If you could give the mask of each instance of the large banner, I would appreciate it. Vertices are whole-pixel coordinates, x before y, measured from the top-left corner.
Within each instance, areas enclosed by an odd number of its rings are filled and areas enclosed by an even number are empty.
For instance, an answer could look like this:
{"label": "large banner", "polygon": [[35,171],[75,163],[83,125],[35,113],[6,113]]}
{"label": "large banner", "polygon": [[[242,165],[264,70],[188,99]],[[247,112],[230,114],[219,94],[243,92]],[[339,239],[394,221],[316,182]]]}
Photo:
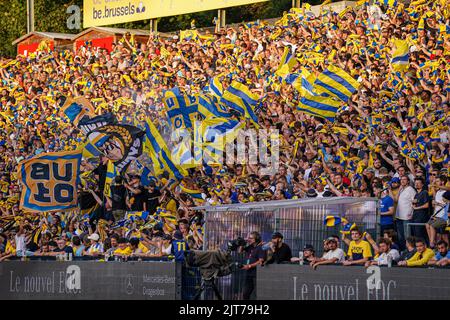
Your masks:
{"label": "large banner", "polygon": [[0,300],[7,300],[95,300],[174,300],[176,296],[176,264],[172,262],[128,262],[124,263],[108,262],[104,263],[98,262],[52,262],[30,261],[26,262],[16,261],[0,263]]}
{"label": "large banner", "polygon": [[43,153],[33,158],[20,162],[18,171],[19,179],[23,186],[21,196],[20,207],[25,210],[38,212],[67,210],[77,207],[77,186],[79,182],[79,174],[82,155],[80,151],[77,150],[68,152]]}
{"label": "large banner", "polygon": [[268,1],[269,0],[175,0],[84,0],[84,20],[83,24],[84,28],[122,23],[141,20],[171,16],[230,7],[256,3]]}
{"label": "large banner", "polygon": [[340,266],[319,266],[315,271],[309,266],[284,264],[280,265],[270,265],[257,269],[257,300],[413,300],[441,300],[450,298],[450,288],[449,284],[450,268],[426,268],[382,267],[374,266],[367,268],[355,266],[348,267]]}

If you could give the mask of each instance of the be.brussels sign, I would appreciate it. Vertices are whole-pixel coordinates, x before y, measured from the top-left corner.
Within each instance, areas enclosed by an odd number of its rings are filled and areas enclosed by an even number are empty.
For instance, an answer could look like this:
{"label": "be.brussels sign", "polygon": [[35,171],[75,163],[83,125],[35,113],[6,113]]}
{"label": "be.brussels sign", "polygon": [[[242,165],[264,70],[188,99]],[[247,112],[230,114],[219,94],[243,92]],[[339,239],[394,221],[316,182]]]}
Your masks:
{"label": "be.brussels sign", "polygon": [[83,24],[84,28],[97,26],[101,26],[121,23],[162,17],[179,15],[196,12],[219,9],[268,1],[269,0],[175,0],[84,0],[84,19]]}
{"label": "be.brussels sign", "polygon": [[44,211],[67,210],[77,207],[77,185],[79,181],[79,176],[80,164],[82,155],[80,151],[70,151],[72,152],[43,153],[33,158],[23,161],[19,165],[19,180],[23,186],[20,205],[22,209],[41,212]]}
{"label": "be.brussels sign", "polygon": [[109,262],[105,263],[95,262],[71,262],[12,261],[0,263],[0,300],[31,300],[35,299],[78,300],[90,299],[127,300],[172,300],[176,299],[175,263],[167,262]]}
{"label": "be.brussels sign", "polygon": [[353,266],[349,267],[339,266],[320,266],[315,270],[309,266],[289,265],[271,265],[257,269],[257,298],[263,300],[385,300],[448,299],[450,295],[449,279],[450,275],[450,269],[440,268],[422,268],[384,267],[372,266],[368,268]]}

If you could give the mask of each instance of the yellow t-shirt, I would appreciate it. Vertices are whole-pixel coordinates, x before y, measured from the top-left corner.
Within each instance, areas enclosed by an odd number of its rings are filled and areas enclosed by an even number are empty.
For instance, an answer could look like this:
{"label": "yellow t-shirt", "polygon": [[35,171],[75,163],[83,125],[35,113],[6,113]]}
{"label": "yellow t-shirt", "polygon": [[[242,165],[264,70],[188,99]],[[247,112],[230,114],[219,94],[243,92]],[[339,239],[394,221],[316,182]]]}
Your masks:
{"label": "yellow t-shirt", "polygon": [[348,256],[352,258],[353,261],[358,260],[365,258],[369,258],[373,256],[372,255],[370,244],[366,241],[363,240],[358,243],[358,245],[355,241],[351,241],[349,246],[348,255]]}
{"label": "yellow t-shirt", "polygon": [[117,255],[127,256],[132,254],[132,250],[128,245],[125,249],[121,249],[119,248],[114,251],[114,254]]}
{"label": "yellow t-shirt", "polygon": [[142,253],[146,253],[148,252],[148,248],[140,242],[139,241],[138,248],[141,249]]}
{"label": "yellow t-shirt", "polygon": [[7,254],[11,254],[15,255],[16,253],[16,248],[13,246],[12,246],[10,241],[8,241],[5,248],[5,253]]}

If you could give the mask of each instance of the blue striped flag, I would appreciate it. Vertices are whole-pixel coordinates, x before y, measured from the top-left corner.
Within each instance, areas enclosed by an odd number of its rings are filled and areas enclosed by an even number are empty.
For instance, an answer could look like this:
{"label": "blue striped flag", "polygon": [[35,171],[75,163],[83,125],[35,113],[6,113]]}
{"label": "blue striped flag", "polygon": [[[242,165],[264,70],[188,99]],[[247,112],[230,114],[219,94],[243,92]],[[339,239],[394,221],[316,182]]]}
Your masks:
{"label": "blue striped flag", "polygon": [[327,70],[324,71],[319,75],[314,83],[314,89],[316,93],[320,94],[325,93],[338,98],[346,103],[351,96],[351,95],[357,91],[360,85],[360,84],[347,73],[343,70],[337,67],[330,65]]}
{"label": "blue striped flag", "polygon": [[170,177],[179,180],[183,179],[183,177],[188,175],[188,173],[185,169],[178,165],[173,162],[171,158],[171,154],[164,140],[159,132],[151,121],[148,118],[145,125],[145,138],[144,143],[146,146],[145,150],[148,152],[150,157],[154,163],[152,164],[155,168],[155,172],[159,172],[163,169],[169,173]]}
{"label": "blue striped flag", "polygon": [[240,113],[244,117],[251,120],[254,124],[258,124],[258,118],[255,113],[254,109],[259,103],[259,97],[250,91],[250,90],[246,85],[242,84],[237,81],[233,81],[229,87],[225,91],[221,99],[224,104]]}
{"label": "blue striped flag", "polygon": [[296,109],[299,111],[305,112],[311,115],[326,119],[333,122],[337,112],[340,106],[340,102],[335,100],[330,97],[318,96],[313,96],[307,95],[301,99],[299,104]]}
{"label": "blue striped flag", "polygon": [[408,44],[406,40],[401,40],[395,39],[397,40],[394,40],[395,49],[392,55],[391,63],[394,71],[399,71],[397,72],[405,71],[409,69],[409,48]]}

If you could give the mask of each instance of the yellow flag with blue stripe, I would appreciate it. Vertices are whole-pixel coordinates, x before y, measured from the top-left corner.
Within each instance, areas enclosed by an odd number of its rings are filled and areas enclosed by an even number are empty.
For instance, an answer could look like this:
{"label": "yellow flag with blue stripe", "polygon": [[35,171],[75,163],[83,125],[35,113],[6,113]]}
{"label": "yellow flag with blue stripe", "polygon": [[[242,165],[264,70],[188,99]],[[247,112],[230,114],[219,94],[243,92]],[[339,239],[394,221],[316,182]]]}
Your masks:
{"label": "yellow flag with blue stripe", "polygon": [[258,124],[258,118],[255,113],[254,108],[258,105],[259,101],[259,97],[255,94],[251,92],[249,88],[245,85],[234,80],[230,85],[225,91],[222,96],[221,101],[227,106],[232,109],[236,111],[246,118],[251,120],[254,124]]}
{"label": "yellow flag with blue stripe", "polygon": [[177,164],[172,161],[171,154],[163,138],[153,123],[147,118],[145,125],[145,137],[144,143],[146,146],[145,150],[149,155],[152,160],[157,160],[152,164],[155,168],[155,172],[163,170],[167,171],[169,173],[170,177],[179,180],[188,175],[188,173],[184,168]]}
{"label": "yellow flag with blue stripe", "polygon": [[331,98],[333,97],[315,96],[307,95],[301,99],[298,106],[297,105],[297,110],[307,113],[311,115],[326,119],[332,122],[334,122],[335,117],[338,110],[340,106],[340,102]]}
{"label": "yellow flag with blue stripe", "polygon": [[409,69],[409,46],[407,41],[403,40],[395,39],[394,42],[395,49],[392,54],[391,64],[393,68],[394,71],[399,71],[397,72],[405,71]]}
{"label": "yellow flag with blue stripe", "polygon": [[211,78],[209,84],[209,92],[218,97],[221,97],[223,94],[223,87],[221,82],[220,81],[220,77],[224,74],[221,74]]}
{"label": "yellow flag with blue stripe", "polygon": [[112,197],[111,186],[111,185],[116,177],[118,172],[113,162],[109,160],[108,161],[107,166],[107,170],[106,175],[104,189],[104,195],[108,197]]}
{"label": "yellow flag with blue stripe", "polygon": [[314,83],[314,88],[315,92],[320,94],[325,93],[338,98],[346,103],[351,96],[351,95],[357,91],[360,85],[355,79],[346,72],[340,68],[331,65],[318,76]]}
{"label": "yellow flag with blue stripe", "polygon": [[284,52],[280,62],[280,64],[276,72],[274,73],[284,79],[285,79],[296,65],[297,65],[298,62],[290,46],[286,46],[284,49]]}

